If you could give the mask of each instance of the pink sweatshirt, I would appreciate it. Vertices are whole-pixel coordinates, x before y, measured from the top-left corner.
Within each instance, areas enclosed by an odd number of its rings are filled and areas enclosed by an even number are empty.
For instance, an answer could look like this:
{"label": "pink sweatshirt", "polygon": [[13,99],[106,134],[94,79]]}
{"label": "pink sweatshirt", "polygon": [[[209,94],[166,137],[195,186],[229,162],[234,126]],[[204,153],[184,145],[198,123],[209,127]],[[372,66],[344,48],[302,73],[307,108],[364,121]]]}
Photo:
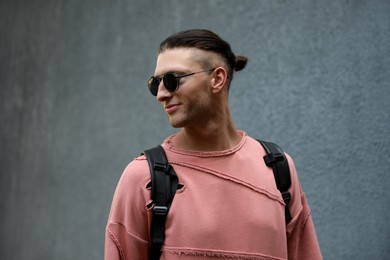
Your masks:
{"label": "pink sweatshirt", "polygon": [[[286,227],[283,200],[276,186],[272,170],[263,163],[265,152],[259,143],[242,132],[243,138],[237,146],[229,150],[214,152],[198,152],[176,149],[170,145],[171,137],[164,141],[163,145],[169,161],[178,175],[180,184],[185,185],[176,194],[168,215],[166,226],[166,236],[161,259],[214,259],[218,258],[249,259],[286,259],[311,260],[322,259],[307,201],[300,185],[292,159],[288,156],[292,180],[290,209],[293,219]],[[145,156],[139,156],[127,166],[116,189],[106,230],[105,260],[147,260],[149,256],[150,224],[152,203],[147,185],[150,181],[149,169]]]}

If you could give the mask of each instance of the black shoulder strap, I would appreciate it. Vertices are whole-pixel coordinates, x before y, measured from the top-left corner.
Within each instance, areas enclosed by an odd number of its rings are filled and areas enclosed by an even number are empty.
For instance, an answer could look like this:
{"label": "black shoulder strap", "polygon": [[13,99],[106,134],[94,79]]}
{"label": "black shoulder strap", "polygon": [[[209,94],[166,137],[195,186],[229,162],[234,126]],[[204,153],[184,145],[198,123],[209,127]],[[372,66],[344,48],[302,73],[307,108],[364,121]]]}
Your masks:
{"label": "black shoulder strap", "polygon": [[171,166],[168,162],[163,148],[160,145],[143,152],[145,155],[148,161],[151,177],[151,198],[154,202],[153,214],[151,228],[151,250],[150,259],[154,260],[156,259],[160,259],[161,253],[161,249],[165,236],[165,224],[168,212],[177,189],[178,183],[178,179],[176,174]]}
{"label": "black shoulder strap", "polygon": [[291,185],[291,179],[289,167],[287,159],[282,149],[277,145],[273,143],[260,140],[258,140],[265,150],[267,154],[263,157],[265,162],[268,167],[272,167],[276,184],[278,189],[281,193],[284,201],[286,205],[285,208],[285,215],[286,223],[291,222],[292,217],[288,206],[291,199],[291,195],[288,190]]}

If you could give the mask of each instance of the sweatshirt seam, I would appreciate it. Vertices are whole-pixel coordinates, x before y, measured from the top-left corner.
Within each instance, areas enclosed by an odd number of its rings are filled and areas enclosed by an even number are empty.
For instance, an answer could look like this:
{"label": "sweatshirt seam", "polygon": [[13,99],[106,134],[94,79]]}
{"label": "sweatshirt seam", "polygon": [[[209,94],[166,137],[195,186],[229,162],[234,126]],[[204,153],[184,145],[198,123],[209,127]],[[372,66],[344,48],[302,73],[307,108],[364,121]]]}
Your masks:
{"label": "sweatshirt seam", "polygon": [[124,251],[119,241],[112,231],[111,231],[109,227],[107,227],[107,229],[110,235],[110,237],[113,241],[117,247],[120,255],[120,259],[122,260],[126,260],[125,256]]}
{"label": "sweatshirt seam", "polygon": [[214,257],[228,259],[234,259],[257,260],[285,260],[282,258],[256,253],[245,253],[245,252],[221,250],[191,248],[183,247],[177,248],[179,247],[163,247],[163,253],[171,254],[193,256]]}
{"label": "sweatshirt seam", "polygon": [[[309,219],[311,215],[310,209],[308,209],[305,213],[302,223],[300,230],[299,228],[298,238],[300,239],[304,230]],[[298,246],[300,242],[301,241],[297,241],[294,252],[294,257],[291,259],[296,259],[296,255],[298,250]],[[302,207],[302,211],[304,211],[304,207]],[[300,195],[303,196],[303,195],[304,194]]]}
{"label": "sweatshirt seam", "polygon": [[279,195],[273,194],[266,190],[259,187],[254,186],[250,183],[244,181],[222,173],[218,171],[213,170],[188,163],[184,163],[176,161],[172,161],[170,162],[172,165],[176,165],[188,168],[202,172],[207,174],[211,174],[218,177],[223,179],[232,181],[237,184],[242,185],[255,191],[265,195],[270,198],[281,203],[283,205],[285,205],[284,201],[281,199]]}
{"label": "sweatshirt seam", "polygon": [[[149,241],[142,238],[136,235],[135,235],[128,230],[125,225],[119,222],[109,222],[108,225],[112,224],[113,225],[118,225],[122,227],[123,227],[123,228],[126,232],[126,233],[140,241],[140,242],[147,243],[149,244],[150,242]],[[110,231],[109,227],[108,228]]]}

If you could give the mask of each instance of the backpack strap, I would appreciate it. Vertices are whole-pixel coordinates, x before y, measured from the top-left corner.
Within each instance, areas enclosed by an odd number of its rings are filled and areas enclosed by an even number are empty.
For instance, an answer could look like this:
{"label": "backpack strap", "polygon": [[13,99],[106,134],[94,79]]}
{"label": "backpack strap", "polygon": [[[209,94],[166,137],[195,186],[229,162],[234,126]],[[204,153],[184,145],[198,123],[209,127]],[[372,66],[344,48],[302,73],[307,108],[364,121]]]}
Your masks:
{"label": "backpack strap", "polygon": [[269,167],[272,167],[275,180],[278,189],[281,193],[283,199],[285,203],[285,219],[287,224],[291,221],[292,217],[288,206],[291,200],[291,195],[288,190],[291,185],[291,179],[289,167],[287,159],[282,149],[276,144],[270,142],[266,142],[261,140],[258,140],[263,147],[267,153],[264,157],[265,164]]}
{"label": "backpack strap", "polygon": [[151,227],[151,246],[150,259],[154,260],[156,259],[160,259],[161,253],[161,249],[165,236],[165,224],[167,215],[178,186],[178,178],[172,166],[168,162],[164,149],[160,145],[153,148],[146,150],[142,153],[146,156],[149,166],[151,178],[151,198],[154,203]]}

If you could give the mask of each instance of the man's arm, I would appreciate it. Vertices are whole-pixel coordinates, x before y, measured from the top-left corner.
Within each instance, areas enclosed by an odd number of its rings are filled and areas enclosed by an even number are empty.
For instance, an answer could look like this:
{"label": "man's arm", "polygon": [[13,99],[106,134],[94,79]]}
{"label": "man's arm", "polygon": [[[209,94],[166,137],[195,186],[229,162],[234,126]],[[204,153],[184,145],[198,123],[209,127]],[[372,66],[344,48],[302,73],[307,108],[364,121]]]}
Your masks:
{"label": "man's arm", "polygon": [[148,260],[150,243],[149,242],[149,231],[150,211],[147,206],[150,202],[150,192],[147,188],[147,185],[150,180],[149,168],[144,157],[139,157],[127,166],[122,175],[117,185],[111,207],[110,214],[106,228],[105,241],[105,260],[142,259]]}
{"label": "man's arm", "polygon": [[297,174],[293,161],[290,156],[288,157],[289,161],[292,185],[290,189],[292,196],[292,200],[290,203],[290,209],[292,216],[292,220],[287,226],[288,260],[320,260],[322,257],[315,230],[310,212],[310,209],[304,193],[302,190]]}

